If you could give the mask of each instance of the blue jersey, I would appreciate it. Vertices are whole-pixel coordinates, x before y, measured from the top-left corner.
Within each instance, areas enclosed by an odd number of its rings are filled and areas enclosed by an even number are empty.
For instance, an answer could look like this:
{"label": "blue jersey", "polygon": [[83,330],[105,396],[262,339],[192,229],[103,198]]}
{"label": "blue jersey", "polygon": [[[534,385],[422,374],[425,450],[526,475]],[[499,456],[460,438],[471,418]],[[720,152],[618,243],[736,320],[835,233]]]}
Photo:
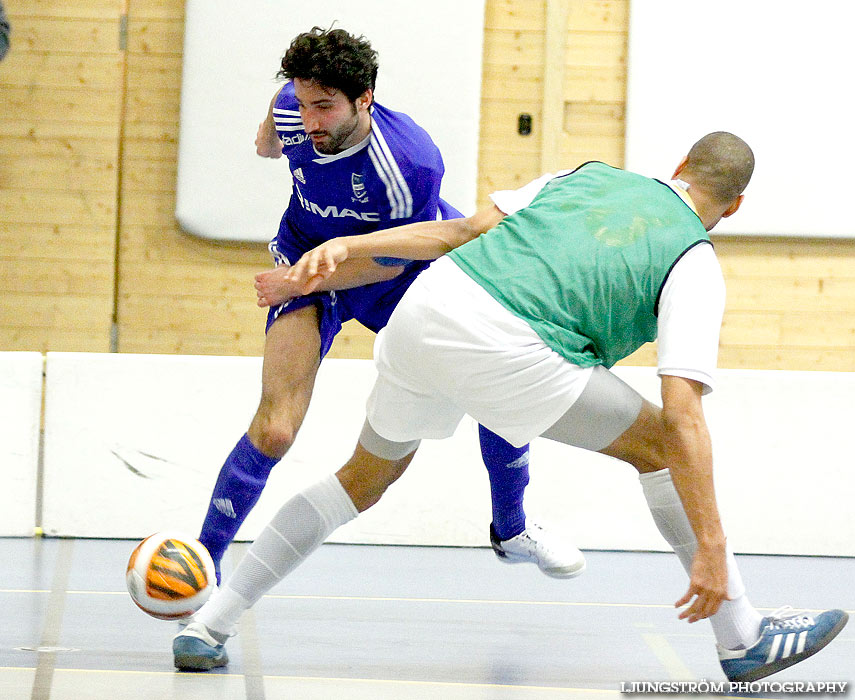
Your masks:
{"label": "blue jersey", "polygon": [[[269,246],[277,263],[294,264],[303,253],[332,238],[360,234],[426,220],[458,218],[461,214],[439,198],[440,182],[445,171],[440,152],[427,133],[405,114],[395,112],[375,103],[372,108],[371,133],[364,141],[340,153],[329,155],[317,152],[302,123],[292,84],[284,84],[274,103],[273,116],[293,178],[293,192],[276,236]],[[400,275],[391,280],[336,292],[320,292],[296,298],[269,310],[268,327],[282,314],[290,313],[310,304],[318,308],[321,340],[321,358],[325,355],[343,322],[354,318],[375,332],[385,325],[404,292],[430,261],[415,261],[408,264]]]}
{"label": "blue jersey", "polygon": [[439,191],[444,168],[440,152],[427,133],[405,114],[395,112],[375,103],[371,112],[371,133],[364,141],[340,153],[328,155],[316,151],[302,124],[292,82],[287,82],[274,102],[273,115],[293,177],[293,192],[278,235],[277,247],[287,256],[301,253],[335,237],[361,234],[418,221],[436,219],[439,203]]}

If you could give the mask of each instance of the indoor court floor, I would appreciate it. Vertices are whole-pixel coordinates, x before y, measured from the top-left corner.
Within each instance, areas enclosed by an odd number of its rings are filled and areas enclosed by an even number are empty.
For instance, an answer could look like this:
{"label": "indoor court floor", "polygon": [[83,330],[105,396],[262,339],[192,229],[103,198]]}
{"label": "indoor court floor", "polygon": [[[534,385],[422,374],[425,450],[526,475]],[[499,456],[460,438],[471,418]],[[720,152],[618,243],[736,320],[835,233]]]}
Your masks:
{"label": "indoor court floor", "polygon": [[[682,595],[687,581],[674,555],[657,553],[587,552],[588,571],[576,580],[551,580],[529,565],[504,566],[486,549],[340,545],[326,545],[270,593],[242,620],[239,635],[226,644],[232,661],[226,668],[199,674],[174,671],[170,643],[178,625],[149,618],[134,606],[124,588],[124,569],[135,542],[118,540],[0,538],[0,697],[4,700],[268,699],[329,700],[552,700],[570,698],[660,697],[621,695],[621,684],[634,681],[723,680],[709,624],[679,622],[671,603]],[[855,612],[855,558],[740,556],[739,560],[752,602],[765,611],[787,604],[806,609],[838,607]],[[768,680],[855,681],[855,623],[851,623],[824,651]],[[233,545],[231,563],[244,554],[247,544]],[[772,693],[747,697],[780,697]]]}

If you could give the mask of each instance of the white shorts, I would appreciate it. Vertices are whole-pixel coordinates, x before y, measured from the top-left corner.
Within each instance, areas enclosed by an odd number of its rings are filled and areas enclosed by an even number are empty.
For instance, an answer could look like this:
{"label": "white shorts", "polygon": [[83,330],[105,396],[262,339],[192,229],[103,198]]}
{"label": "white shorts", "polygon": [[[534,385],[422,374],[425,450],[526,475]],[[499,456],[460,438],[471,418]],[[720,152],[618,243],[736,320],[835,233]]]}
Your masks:
{"label": "white shorts", "polygon": [[422,438],[440,439],[451,436],[465,413],[515,446],[522,446],[548,429],[570,408],[584,390],[594,369],[577,367],[547,346],[527,323],[506,309],[448,258],[441,258],[415,280],[393,313],[387,326],[377,336],[374,353],[379,376],[367,403],[367,420],[377,433],[390,441],[405,442]]}

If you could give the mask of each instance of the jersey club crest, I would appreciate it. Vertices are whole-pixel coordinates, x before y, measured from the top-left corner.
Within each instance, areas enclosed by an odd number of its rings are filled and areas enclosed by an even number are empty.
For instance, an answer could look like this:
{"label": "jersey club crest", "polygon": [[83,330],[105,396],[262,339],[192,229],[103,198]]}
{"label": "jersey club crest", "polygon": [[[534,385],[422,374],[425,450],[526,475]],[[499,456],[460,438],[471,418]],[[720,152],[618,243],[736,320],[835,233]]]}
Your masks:
{"label": "jersey club crest", "polygon": [[353,201],[364,203],[368,201],[367,193],[365,185],[365,176],[362,174],[352,173],[351,180],[353,195]]}

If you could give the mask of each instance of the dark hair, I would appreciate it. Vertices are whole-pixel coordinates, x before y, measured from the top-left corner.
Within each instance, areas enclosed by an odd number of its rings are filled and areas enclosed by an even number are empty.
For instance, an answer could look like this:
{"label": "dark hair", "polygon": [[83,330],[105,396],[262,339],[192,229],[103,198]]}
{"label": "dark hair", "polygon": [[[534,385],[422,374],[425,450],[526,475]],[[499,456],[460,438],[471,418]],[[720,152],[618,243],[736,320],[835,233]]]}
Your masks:
{"label": "dark hair", "polygon": [[281,61],[281,69],[277,74],[278,78],[313,80],[326,88],[339,89],[352,103],[368,89],[374,89],[378,68],[377,53],[363,36],[356,37],[341,29],[323,29],[316,26],[311,31],[300,34],[292,42]]}

